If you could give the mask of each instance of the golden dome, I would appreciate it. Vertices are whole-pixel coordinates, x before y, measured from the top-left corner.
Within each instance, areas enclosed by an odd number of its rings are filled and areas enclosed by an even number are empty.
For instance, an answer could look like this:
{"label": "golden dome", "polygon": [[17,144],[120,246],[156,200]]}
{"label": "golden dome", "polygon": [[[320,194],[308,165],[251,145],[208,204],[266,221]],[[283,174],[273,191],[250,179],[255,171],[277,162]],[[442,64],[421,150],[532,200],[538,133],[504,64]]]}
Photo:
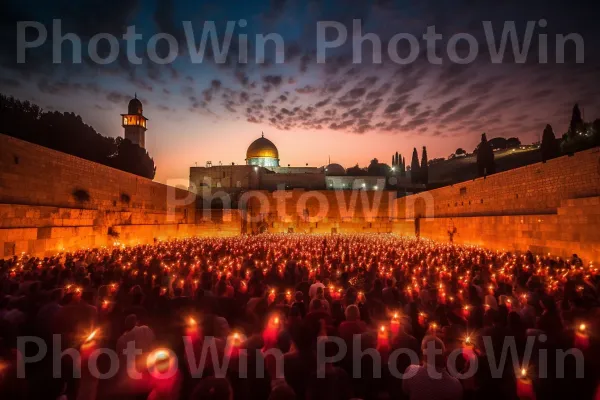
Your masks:
{"label": "golden dome", "polygon": [[268,158],[279,159],[278,151],[275,145],[271,141],[267,139],[262,136],[256,140],[251,143],[247,150],[246,159],[248,160],[254,158]]}

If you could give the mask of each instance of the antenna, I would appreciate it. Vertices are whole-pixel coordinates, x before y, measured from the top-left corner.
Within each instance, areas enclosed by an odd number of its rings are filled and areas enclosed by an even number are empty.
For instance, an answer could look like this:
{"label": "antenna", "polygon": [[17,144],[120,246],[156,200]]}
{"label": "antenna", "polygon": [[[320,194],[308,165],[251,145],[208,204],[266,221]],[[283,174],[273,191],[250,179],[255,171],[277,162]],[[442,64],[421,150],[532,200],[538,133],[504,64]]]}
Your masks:
{"label": "antenna", "polygon": [[264,138],[264,132],[261,131],[262,136],[260,137]]}

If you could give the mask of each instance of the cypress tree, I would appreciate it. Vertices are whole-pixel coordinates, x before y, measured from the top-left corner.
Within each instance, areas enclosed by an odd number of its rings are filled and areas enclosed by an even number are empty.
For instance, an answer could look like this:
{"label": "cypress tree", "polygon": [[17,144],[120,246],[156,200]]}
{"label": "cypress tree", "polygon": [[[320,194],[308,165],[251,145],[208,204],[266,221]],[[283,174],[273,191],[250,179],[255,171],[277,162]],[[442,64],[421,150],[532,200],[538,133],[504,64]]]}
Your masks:
{"label": "cypress tree", "polygon": [[477,155],[477,159],[478,175],[481,177],[495,173],[495,165],[494,154],[492,149],[487,140],[486,134],[484,132],[482,135],[481,141],[478,147]]}
{"label": "cypress tree", "polygon": [[580,110],[578,104],[575,104],[573,108],[571,122],[570,121],[569,132],[569,136],[572,137],[576,136],[578,131],[582,129],[583,127],[583,121]]}
{"label": "cypress tree", "polygon": [[414,185],[414,183],[419,183],[420,181],[420,168],[417,151],[415,147],[413,153],[411,164],[411,181]]}
{"label": "cypress tree", "polygon": [[543,132],[542,140],[540,149],[543,162],[555,158],[559,155],[559,149],[557,141],[551,125],[547,124]]}
{"label": "cypress tree", "polygon": [[404,157],[402,157],[401,165],[400,169],[401,175],[401,177],[406,177],[406,161]]}
{"label": "cypress tree", "polygon": [[421,160],[420,177],[421,183],[426,184],[428,184],[428,160],[427,151],[425,146],[423,146],[423,148]]}

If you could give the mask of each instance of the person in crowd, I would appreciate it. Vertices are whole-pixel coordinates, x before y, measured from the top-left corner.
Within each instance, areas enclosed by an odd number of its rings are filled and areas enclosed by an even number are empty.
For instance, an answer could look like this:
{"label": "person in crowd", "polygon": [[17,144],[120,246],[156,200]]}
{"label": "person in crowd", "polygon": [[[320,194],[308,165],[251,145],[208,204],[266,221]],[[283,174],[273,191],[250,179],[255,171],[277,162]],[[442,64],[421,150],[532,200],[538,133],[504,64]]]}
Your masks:
{"label": "person in crowd", "polygon": [[430,399],[451,400],[458,400],[462,399],[463,393],[463,389],[459,380],[449,374],[446,368],[446,361],[444,356],[445,348],[444,344],[441,339],[434,336],[427,336],[422,340],[421,349],[423,353],[423,365],[410,365],[406,370],[404,374],[412,378],[403,380],[403,387],[404,391],[410,400]]}

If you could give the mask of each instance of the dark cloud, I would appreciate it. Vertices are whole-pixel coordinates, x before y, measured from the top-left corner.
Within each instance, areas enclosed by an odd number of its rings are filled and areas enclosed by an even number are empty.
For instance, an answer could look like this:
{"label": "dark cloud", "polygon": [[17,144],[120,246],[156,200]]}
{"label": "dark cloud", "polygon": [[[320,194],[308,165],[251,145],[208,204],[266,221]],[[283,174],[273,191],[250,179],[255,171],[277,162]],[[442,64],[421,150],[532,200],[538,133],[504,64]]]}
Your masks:
{"label": "dark cloud", "polygon": [[364,88],[354,88],[347,93],[348,96],[352,98],[358,98],[364,96],[365,92],[366,94],[366,89]]}
{"label": "dark cloud", "polygon": [[395,114],[405,106],[407,102],[407,98],[406,96],[402,96],[394,100],[394,101],[387,105],[384,112],[389,117],[390,114]]}
{"label": "dark cloud", "polygon": [[460,102],[459,98],[456,97],[443,103],[437,110],[435,114],[436,118],[444,115],[449,112]]}
{"label": "dark cloud", "polygon": [[132,97],[122,93],[120,93],[115,91],[111,91],[111,92],[107,94],[106,99],[111,102],[113,103],[120,104],[126,104],[131,98]]}
{"label": "dark cloud", "polygon": [[276,86],[280,86],[283,80],[281,75],[268,75],[263,77],[263,82],[269,85]]}

